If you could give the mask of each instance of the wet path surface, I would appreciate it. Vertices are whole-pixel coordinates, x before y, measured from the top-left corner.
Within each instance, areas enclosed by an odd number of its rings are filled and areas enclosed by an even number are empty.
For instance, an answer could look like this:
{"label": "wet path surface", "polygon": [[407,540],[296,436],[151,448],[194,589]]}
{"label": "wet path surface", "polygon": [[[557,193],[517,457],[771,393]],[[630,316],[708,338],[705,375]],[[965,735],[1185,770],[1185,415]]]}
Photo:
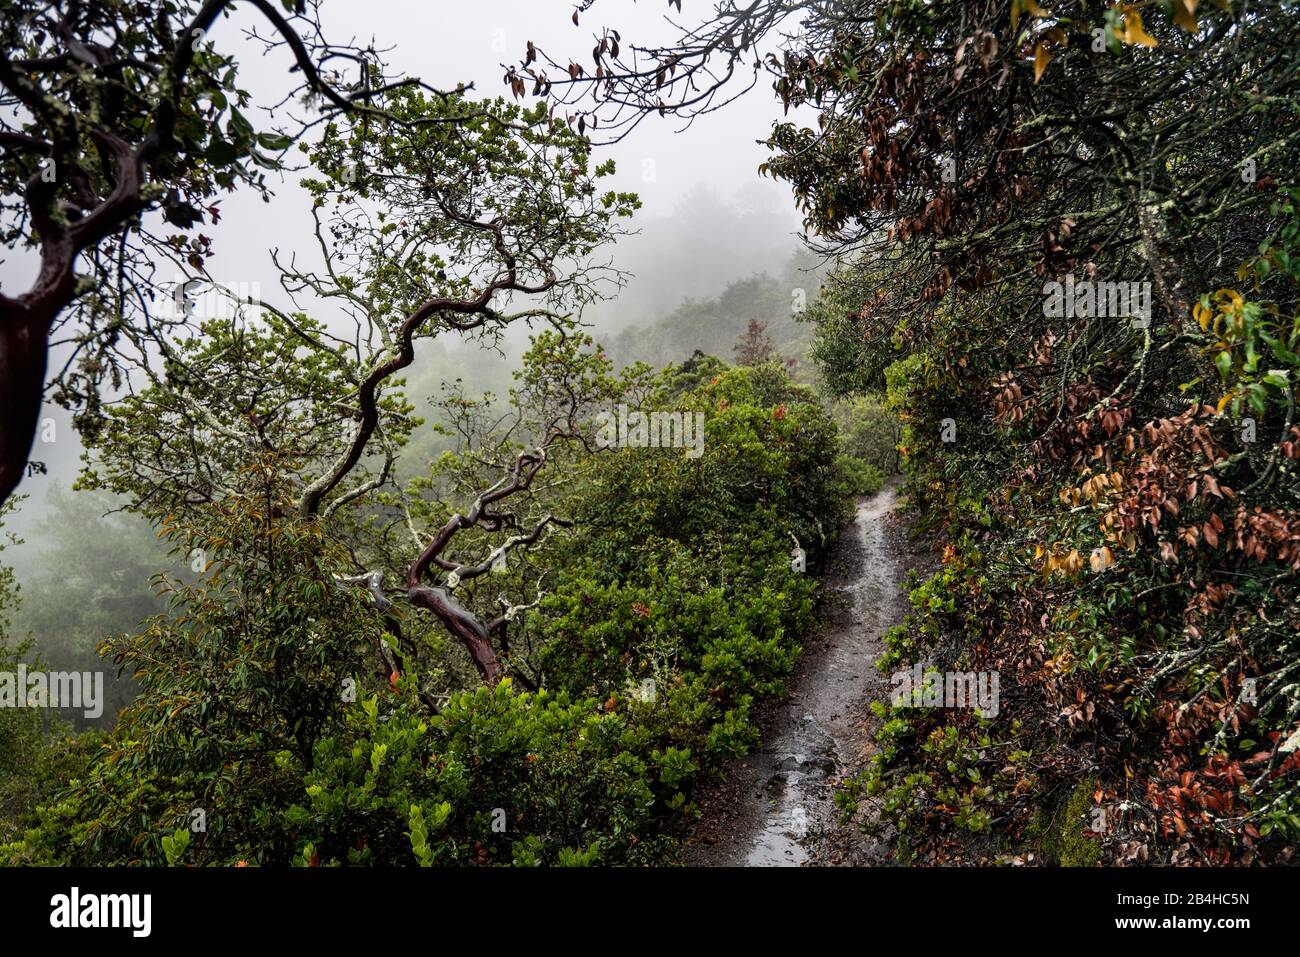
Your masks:
{"label": "wet path surface", "polygon": [[855,522],[844,530],[828,561],[826,620],[819,634],[808,641],[796,671],[791,696],[774,708],[764,721],[764,744],[729,770],[725,781],[700,797],[704,813],[683,850],[685,862],[697,866],[785,866],[883,863],[886,847],[862,834],[854,825],[839,826],[833,798],[836,781],[859,770],[871,754],[871,699],[886,696],[889,681],[874,667],[883,650],[882,634],[903,617],[897,538],[901,533],[892,486],[859,503]]}

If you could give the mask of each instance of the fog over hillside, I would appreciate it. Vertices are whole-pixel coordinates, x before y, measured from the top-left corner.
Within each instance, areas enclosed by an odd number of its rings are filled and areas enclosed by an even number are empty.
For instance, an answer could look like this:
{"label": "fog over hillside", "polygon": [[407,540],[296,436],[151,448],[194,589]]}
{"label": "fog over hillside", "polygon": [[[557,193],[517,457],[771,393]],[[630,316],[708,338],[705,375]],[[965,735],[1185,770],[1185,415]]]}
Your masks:
{"label": "fog over hillside", "polygon": [[[756,178],[757,165],[769,154],[759,142],[779,114],[766,90],[756,90],[711,117],[712,121],[683,129],[681,122],[652,116],[619,142],[597,149],[596,161],[613,156],[619,168],[612,187],[637,192],[644,205],[604,260],[625,275],[626,286],[589,307],[583,318],[602,342],[629,328],[653,326],[688,300],[719,296],[733,282],[760,276],[783,277],[799,249],[799,219],[787,188]],[[527,41],[570,43],[577,32],[564,11],[524,0],[502,0],[459,8],[458,41],[432,49],[400,43],[406,35],[438,36],[440,14],[436,4],[405,0],[386,4],[338,4],[326,11],[330,30],[390,51],[393,68],[426,75],[442,85],[473,84],[472,96],[506,96],[498,64],[516,59]],[[310,203],[294,172],[271,176],[274,203],[268,207],[251,189],[220,198],[220,222],[203,230],[215,240],[207,272],[217,282],[253,289],[274,304],[289,304],[269,255],[274,249],[283,261],[316,262],[319,253],[301,242],[310,221]],[[67,412],[47,402],[45,428],[32,456],[48,469],[21,487],[25,497],[5,526],[29,541],[6,555],[25,578],[40,564],[33,539],[43,518],[48,488],[71,488],[79,468],[81,446]],[[523,325],[506,329],[499,352],[448,334],[418,347],[428,361],[418,360],[407,376],[412,398],[420,406],[437,388],[446,368],[476,369],[478,382],[468,387],[503,392],[532,331]],[[284,69],[284,51],[267,56],[241,35],[253,18],[238,11],[214,27],[213,35],[241,50],[241,85],[266,103]],[[642,39],[664,33],[659,11],[628,5],[616,18],[625,32],[637,31]],[[29,251],[17,251],[0,262],[0,278],[7,289],[29,282],[36,263]],[[329,322],[334,305],[299,294],[295,301]],[[163,285],[173,278],[174,268],[163,266],[157,276]],[[51,368],[66,360],[67,351],[54,349]],[[655,364],[657,354],[630,356]]]}

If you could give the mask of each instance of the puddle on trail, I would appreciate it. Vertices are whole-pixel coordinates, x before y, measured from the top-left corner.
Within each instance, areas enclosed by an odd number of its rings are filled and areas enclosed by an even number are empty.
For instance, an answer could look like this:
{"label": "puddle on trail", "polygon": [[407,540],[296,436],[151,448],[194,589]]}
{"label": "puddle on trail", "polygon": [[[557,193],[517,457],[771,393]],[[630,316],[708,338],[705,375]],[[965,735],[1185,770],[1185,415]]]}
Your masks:
{"label": "puddle on trail", "polygon": [[818,728],[812,714],[806,714],[802,725],[778,745],[788,743],[795,745],[792,750],[774,751],[773,756],[777,770],[769,779],[765,788],[770,806],[762,831],[755,835],[745,861],[746,866],[798,866],[811,859],[802,842],[808,837],[811,823],[809,807],[814,796],[809,790],[809,785],[824,782],[836,769],[833,739]]}

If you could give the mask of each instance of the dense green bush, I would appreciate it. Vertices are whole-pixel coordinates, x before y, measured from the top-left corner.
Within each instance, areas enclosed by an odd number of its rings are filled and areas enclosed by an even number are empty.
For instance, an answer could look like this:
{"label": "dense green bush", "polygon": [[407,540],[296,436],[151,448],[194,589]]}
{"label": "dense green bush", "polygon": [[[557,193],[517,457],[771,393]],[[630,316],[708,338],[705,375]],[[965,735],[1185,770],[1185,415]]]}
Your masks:
{"label": "dense green bush", "polygon": [[838,400],[831,405],[832,416],[837,426],[845,454],[872,468],[884,477],[899,472],[899,454],[897,449],[901,436],[896,412],[888,406],[884,393],[871,393]]}
{"label": "dense green bush", "polygon": [[[95,758],[41,809],[24,836],[3,849],[10,862],[248,864],[535,864],[640,863],[671,858],[674,836],[690,818],[692,782],[758,741],[751,714],[758,699],[781,694],[814,616],[817,560],[850,509],[835,462],[839,441],[834,423],[809,390],[793,383],[778,364],[733,370],[702,356],[645,381],[639,407],[705,413],[705,454],[691,458],[680,448],[610,449],[568,462],[567,473],[584,479],[564,494],[577,510],[572,532],[547,544],[548,583],[524,624],[530,648],[516,652],[542,686],[530,692],[508,678],[495,686],[453,690],[430,711],[427,674],[354,588],[340,586],[333,574],[346,566],[344,546],[276,504],[255,493],[208,512],[197,530],[171,530],[179,550],[204,549],[211,566],[197,582],[169,582],[170,610],[138,635],[109,640],[102,649],[135,673],[143,691]],[[387,638],[400,670],[374,674],[374,646]],[[809,571],[796,570],[790,558],[796,542],[805,550]]]}
{"label": "dense green bush", "polygon": [[[1255,864],[1293,861],[1300,832],[1300,720],[1295,639],[1300,632],[1300,430],[1294,408],[1300,366],[1300,191],[1294,181],[1298,97],[1294,15],[1286,5],[1090,4],[1068,0],[1045,9],[938,1],[919,4],[865,3],[868,13],[805,40],[812,53],[790,58],[777,88],[790,103],[820,108],[818,130],[791,122],[778,127],[770,171],[792,184],[821,240],[855,252],[813,307],[814,354],[835,393],[885,393],[902,424],[901,448],[917,530],[936,543],[937,570],[911,583],[912,616],[886,637],[885,674],[913,666],[1000,676],[1001,705],[989,714],[967,703],[925,708],[878,702],[880,747],[869,770],[841,794],[845,809],[903,834],[903,856],[929,863],[1064,863]],[[1115,290],[1128,288],[1136,299],[1114,306]],[[1063,309],[1064,287],[1082,295]]]}
{"label": "dense green bush", "polygon": [[841,454],[836,459],[841,478],[841,487],[847,495],[873,495],[884,485],[885,477],[877,467],[851,455]]}

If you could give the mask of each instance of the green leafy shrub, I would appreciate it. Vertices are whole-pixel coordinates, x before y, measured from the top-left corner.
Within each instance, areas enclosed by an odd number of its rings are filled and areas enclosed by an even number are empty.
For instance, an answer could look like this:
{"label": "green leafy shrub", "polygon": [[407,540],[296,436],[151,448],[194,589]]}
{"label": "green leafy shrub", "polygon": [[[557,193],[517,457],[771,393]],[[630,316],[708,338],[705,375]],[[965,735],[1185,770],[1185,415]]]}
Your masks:
{"label": "green leafy shrub", "polygon": [[[263,492],[195,512],[185,526],[166,527],[181,550],[203,549],[211,565],[196,583],[164,583],[170,609],[140,634],[107,641],[102,649],[134,673],[142,690],[96,758],[38,811],[37,821],[3,851],[11,862],[417,866],[638,864],[671,860],[696,781],[757,743],[754,704],[781,693],[815,617],[816,579],[791,562],[792,539],[802,544],[813,567],[850,507],[836,473],[837,428],[813,395],[775,365],[730,370],[697,361],[649,379],[646,407],[698,410],[706,415],[705,455],[691,459],[679,449],[623,449],[569,464],[583,481],[568,492],[579,516],[571,535],[546,544],[549,585],[520,623],[518,659],[538,680],[535,692],[512,681],[449,692],[433,712],[428,706],[428,672],[356,590],[334,577],[348,566],[345,546],[277,504],[284,488],[268,465]],[[373,650],[383,640],[400,665],[393,674],[374,675]],[[206,828],[190,829],[195,809],[204,810]]]}

